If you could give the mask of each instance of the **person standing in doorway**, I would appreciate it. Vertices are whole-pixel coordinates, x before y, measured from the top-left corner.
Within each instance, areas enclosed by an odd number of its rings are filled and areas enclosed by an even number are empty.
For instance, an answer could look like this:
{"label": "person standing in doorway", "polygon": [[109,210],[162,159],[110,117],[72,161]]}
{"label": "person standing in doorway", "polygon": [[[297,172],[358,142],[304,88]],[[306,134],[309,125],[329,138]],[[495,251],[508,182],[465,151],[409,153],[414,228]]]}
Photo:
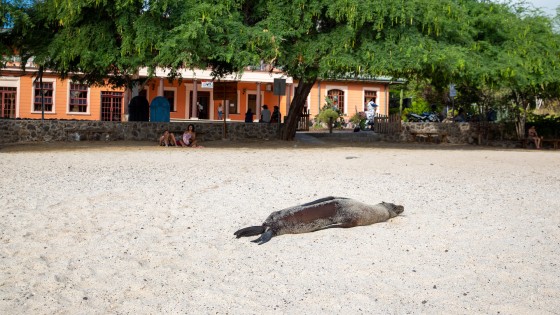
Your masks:
{"label": "person standing in doorway", "polygon": [[222,120],[223,116],[223,107],[221,103],[220,103],[218,107],[218,120]]}

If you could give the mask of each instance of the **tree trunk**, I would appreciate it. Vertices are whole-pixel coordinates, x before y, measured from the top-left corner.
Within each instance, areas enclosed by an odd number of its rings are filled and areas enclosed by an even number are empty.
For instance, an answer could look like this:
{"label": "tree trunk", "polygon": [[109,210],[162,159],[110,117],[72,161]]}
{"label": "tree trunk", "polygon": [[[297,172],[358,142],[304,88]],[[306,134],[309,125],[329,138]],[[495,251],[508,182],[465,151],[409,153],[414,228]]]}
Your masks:
{"label": "tree trunk", "polygon": [[35,83],[38,79],[39,82],[41,98],[41,121],[44,122],[45,106],[44,101],[44,97],[43,80],[43,75],[44,69],[43,65],[40,65],[38,70],[37,77],[36,76]]}
{"label": "tree trunk", "polygon": [[315,79],[311,82],[303,82],[303,80],[300,81],[295,91],[293,100],[290,105],[289,111],[284,123],[281,133],[281,139],[288,141],[293,140],[295,136],[299,118],[300,114],[303,109],[311,89],[317,80]]}
{"label": "tree trunk", "polygon": [[525,97],[519,93],[515,93],[516,99],[515,101],[517,106],[522,109],[521,111],[517,111],[516,116],[516,123],[515,121],[517,135],[520,140],[524,139],[525,137],[525,127],[527,114],[526,113],[529,107],[529,105],[525,106],[526,105],[524,104],[529,102],[525,102]]}

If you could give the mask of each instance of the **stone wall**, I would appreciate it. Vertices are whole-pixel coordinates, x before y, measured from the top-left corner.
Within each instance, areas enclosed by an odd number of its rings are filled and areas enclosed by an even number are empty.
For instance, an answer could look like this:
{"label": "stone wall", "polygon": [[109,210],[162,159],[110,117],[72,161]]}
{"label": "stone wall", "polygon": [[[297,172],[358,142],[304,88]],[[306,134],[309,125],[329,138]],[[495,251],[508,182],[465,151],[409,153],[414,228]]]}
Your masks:
{"label": "stone wall", "polygon": [[401,141],[412,141],[411,132],[435,132],[447,134],[447,142],[457,144],[487,144],[491,142],[510,141],[517,141],[517,135],[513,124],[478,122],[450,123],[438,123],[428,122],[424,123],[412,122],[402,122],[403,128],[402,132],[399,136]]}
{"label": "stone wall", "polygon": [[[0,143],[40,142],[47,141],[72,141],[95,140],[111,141],[116,140],[147,141],[157,141],[158,137],[167,129],[181,135],[190,123],[194,125],[200,141],[210,141],[223,139],[223,122],[174,122],[166,123],[144,122],[115,122],[72,120],[36,120],[18,119],[14,120],[8,119],[0,119]],[[237,122],[227,122],[227,139],[233,140],[250,139],[278,139],[280,134],[280,126],[276,124],[246,123]]]}
{"label": "stone wall", "polygon": [[[445,134],[445,143],[456,144],[478,144],[507,147],[521,147],[521,142],[517,138],[514,124],[490,123],[430,123],[402,122],[402,131],[394,134],[388,134],[376,133],[369,131],[351,132],[351,130],[337,130],[332,133],[324,131],[312,131],[307,134],[317,138],[343,142],[375,142],[379,141],[394,142],[412,142],[414,138],[411,133],[416,132],[420,132]],[[433,141],[439,144],[439,139]]]}
{"label": "stone wall", "polygon": [[[49,141],[72,141],[95,140],[111,141],[115,140],[152,141],[156,142],[159,136],[167,129],[177,134],[182,134],[189,124],[193,124],[201,141],[223,140],[223,122],[196,121],[163,123],[141,122],[113,122],[74,120],[38,120],[16,119],[0,119],[0,143],[38,142]],[[413,140],[410,133],[415,131],[426,132],[438,132],[447,134],[447,143],[462,144],[486,144],[499,142],[516,141],[515,129],[513,125],[490,123],[417,123],[403,122],[402,132],[394,135],[375,134],[370,132],[351,133],[345,132],[344,140],[351,136],[354,142],[373,141],[408,142]],[[280,126],[276,124],[269,124],[234,122],[227,122],[227,139],[232,140],[255,139],[278,139],[280,134]],[[336,138],[336,134],[329,135],[324,133],[324,137]]]}

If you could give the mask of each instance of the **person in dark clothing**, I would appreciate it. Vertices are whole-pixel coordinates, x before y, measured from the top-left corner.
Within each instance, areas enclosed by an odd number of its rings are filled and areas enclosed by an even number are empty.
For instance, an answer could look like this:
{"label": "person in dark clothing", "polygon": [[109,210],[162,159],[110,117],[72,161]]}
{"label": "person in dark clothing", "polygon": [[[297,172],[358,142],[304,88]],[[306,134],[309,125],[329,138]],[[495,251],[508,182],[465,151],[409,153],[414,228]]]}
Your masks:
{"label": "person in dark clothing", "polygon": [[455,115],[454,121],[457,122],[466,122],[465,111],[463,108],[460,108],[456,117]]}
{"label": "person in dark clothing", "polygon": [[271,123],[278,123],[280,120],[280,115],[279,108],[278,106],[274,106],[274,109],[271,116]]}
{"label": "person in dark clothing", "polygon": [[253,121],[253,115],[254,115],[251,108],[249,108],[246,113],[245,116],[245,122],[248,123],[252,123]]}

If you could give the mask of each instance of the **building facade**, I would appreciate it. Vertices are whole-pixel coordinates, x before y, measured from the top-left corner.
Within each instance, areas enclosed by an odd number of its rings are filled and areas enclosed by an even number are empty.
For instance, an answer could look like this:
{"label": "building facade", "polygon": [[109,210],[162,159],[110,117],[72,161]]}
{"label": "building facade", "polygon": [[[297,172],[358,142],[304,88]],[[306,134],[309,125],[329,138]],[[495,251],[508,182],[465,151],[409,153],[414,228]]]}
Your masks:
{"label": "building facade", "polygon": [[[283,117],[287,114],[298,83],[280,71],[256,70],[248,69],[240,75],[234,75],[217,80],[212,78],[210,70],[184,70],[181,74],[181,79],[168,80],[165,70],[159,70],[142,87],[132,90],[107,86],[89,86],[67,79],[61,80],[53,73],[45,72],[41,84],[37,79],[37,71],[31,64],[23,74],[15,65],[2,70],[0,78],[0,118],[53,119],[97,120],[106,121],[126,121],[128,117],[127,103],[134,95],[143,95],[150,102],[157,96],[166,97],[170,104],[170,117],[172,121],[193,120],[218,120],[218,109],[222,107],[225,118],[232,121],[244,121],[246,112],[250,108],[254,114],[254,122],[259,120],[262,106],[266,104],[272,110],[273,106],[278,106]],[[357,112],[364,111],[365,104],[372,98],[379,106],[377,113],[387,115],[389,108],[389,89],[390,81],[379,79],[367,80],[319,80],[313,87],[307,99],[306,107],[311,116],[315,116],[326,103],[325,98],[330,98],[335,106],[348,118]],[[140,70],[139,78],[148,77],[147,70]],[[275,93],[275,87],[277,92],[281,89],[283,93]]]}

